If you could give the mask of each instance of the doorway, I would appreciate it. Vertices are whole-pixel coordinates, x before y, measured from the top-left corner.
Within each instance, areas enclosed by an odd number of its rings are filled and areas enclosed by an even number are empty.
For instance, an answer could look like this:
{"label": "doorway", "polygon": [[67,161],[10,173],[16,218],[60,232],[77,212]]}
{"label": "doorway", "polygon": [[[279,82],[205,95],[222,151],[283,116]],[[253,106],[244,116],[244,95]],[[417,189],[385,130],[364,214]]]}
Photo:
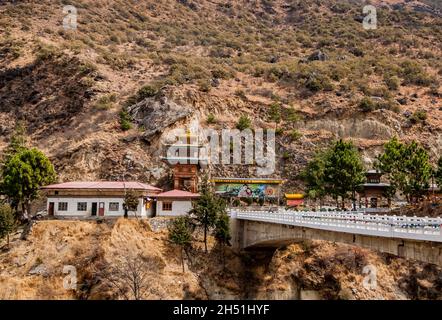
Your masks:
{"label": "doorway", "polygon": [[105,203],[104,202],[100,202],[99,205],[99,216],[102,217],[104,216],[105,207]]}
{"label": "doorway", "polygon": [[97,216],[97,208],[98,206],[96,202],[94,202],[93,204],[92,202],[92,207],[91,216]]}
{"label": "doorway", "polygon": [[54,206],[55,206],[54,202],[50,202],[49,204],[48,213],[49,216],[54,216]]}

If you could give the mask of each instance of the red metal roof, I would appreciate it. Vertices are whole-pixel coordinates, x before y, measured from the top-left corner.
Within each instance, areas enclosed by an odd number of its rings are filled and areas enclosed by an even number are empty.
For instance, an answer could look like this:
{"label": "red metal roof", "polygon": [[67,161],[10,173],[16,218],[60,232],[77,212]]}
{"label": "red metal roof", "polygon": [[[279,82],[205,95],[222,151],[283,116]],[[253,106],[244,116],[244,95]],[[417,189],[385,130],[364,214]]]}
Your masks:
{"label": "red metal roof", "polygon": [[196,193],[193,193],[185,191],[174,189],[176,190],[173,190],[161,193],[157,195],[156,196],[156,197],[161,198],[198,198],[200,195]]}
{"label": "red metal roof", "polygon": [[94,182],[68,182],[59,184],[49,185],[41,188],[46,190],[51,189],[96,189],[94,190],[101,189],[132,189],[137,190],[158,191],[162,191],[162,189],[154,187],[153,186],[138,182],[109,181],[96,181]]}

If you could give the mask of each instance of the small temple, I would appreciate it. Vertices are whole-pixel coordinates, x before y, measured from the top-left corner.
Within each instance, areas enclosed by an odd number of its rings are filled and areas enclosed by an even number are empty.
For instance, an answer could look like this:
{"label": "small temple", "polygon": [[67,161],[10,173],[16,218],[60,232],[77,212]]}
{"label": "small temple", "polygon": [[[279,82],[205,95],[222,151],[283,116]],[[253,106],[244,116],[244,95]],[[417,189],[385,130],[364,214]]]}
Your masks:
{"label": "small temple", "polygon": [[381,182],[382,172],[375,170],[369,170],[366,174],[366,183],[360,185],[359,198],[359,207],[369,209],[369,208],[374,209],[385,207],[384,200],[388,201],[387,202],[386,206],[391,207],[391,199],[388,197],[387,192],[391,184],[387,183]]}
{"label": "small temple", "polygon": [[198,190],[198,173],[201,168],[207,165],[207,159],[204,152],[205,148],[204,145],[198,142],[198,136],[194,135],[188,130],[187,130],[186,134],[176,136],[176,141],[171,144],[166,144],[167,150],[167,156],[160,158],[172,167],[174,180],[173,184],[175,190],[181,190],[196,193]]}

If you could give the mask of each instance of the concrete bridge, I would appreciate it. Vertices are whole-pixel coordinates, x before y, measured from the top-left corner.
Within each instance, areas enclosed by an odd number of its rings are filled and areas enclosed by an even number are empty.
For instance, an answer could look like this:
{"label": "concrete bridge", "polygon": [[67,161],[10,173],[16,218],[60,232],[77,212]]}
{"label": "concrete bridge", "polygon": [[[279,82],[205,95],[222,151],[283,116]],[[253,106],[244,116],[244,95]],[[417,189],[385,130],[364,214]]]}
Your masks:
{"label": "concrete bridge", "polygon": [[442,266],[442,218],[428,218],[366,214],[362,212],[302,212],[278,209],[274,212],[268,211],[250,211],[230,209],[233,246],[239,250],[257,248],[275,248],[302,240],[324,240],[355,245],[391,254],[409,259],[413,259]]}

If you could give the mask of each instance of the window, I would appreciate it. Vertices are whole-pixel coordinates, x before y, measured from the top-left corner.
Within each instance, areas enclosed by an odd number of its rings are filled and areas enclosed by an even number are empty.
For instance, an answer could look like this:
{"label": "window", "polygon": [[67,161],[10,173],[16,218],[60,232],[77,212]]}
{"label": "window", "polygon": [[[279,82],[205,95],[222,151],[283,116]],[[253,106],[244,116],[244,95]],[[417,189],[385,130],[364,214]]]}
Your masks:
{"label": "window", "polygon": [[58,205],[58,210],[61,211],[67,211],[68,209],[68,203],[66,202],[59,202]]}
{"label": "window", "polygon": [[172,211],[172,202],[163,202],[162,206],[162,210],[165,211]]}
{"label": "window", "polygon": [[87,202],[78,202],[77,205],[77,211],[87,211]]}
{"label": "window", "polygon": [[110,202],[109,205],[109,211],[119,211],[119,203],[117,202]]}

